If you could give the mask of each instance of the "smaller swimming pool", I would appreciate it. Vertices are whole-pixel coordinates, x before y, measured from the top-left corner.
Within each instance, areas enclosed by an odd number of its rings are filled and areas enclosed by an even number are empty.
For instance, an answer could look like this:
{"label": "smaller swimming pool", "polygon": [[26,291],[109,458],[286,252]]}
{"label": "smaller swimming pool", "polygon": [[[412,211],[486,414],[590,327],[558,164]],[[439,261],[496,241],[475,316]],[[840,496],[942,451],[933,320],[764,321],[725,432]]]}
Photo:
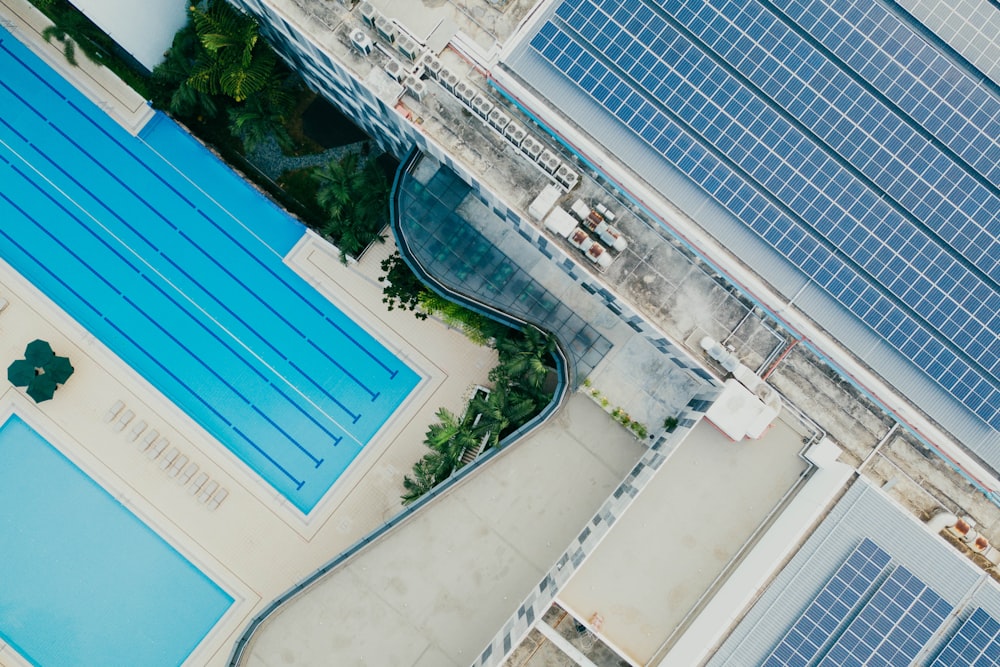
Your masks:
{"label": "smaller swimming pool", "polygon": [[182,664],[234,602],[230,596],[15,414],[0,429],[0,637],[34,665],[60,667],[110,665],[174,666]]}

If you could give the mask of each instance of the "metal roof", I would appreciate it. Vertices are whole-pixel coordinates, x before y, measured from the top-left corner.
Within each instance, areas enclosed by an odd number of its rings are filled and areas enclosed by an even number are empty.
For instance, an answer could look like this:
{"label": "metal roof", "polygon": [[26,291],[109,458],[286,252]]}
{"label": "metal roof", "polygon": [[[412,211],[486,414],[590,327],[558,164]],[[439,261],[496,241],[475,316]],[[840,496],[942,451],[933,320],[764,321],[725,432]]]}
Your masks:
{"label": "metal roof", "polygon": [[934,654],[967,616],[980,607],[995,618],[1000,619],[1000,586],[942,539],[930,533],[924,525],[864,478],[859,478],[833,508],[791,560],[779,573],[708,663],[709,667],[734,667],[761,663],[818,592],[863,539],[869,538],[890,555],[893,562],[906,568],[932,588],[957,611],[945,622],[943,631],[929,643],[930,654]]}

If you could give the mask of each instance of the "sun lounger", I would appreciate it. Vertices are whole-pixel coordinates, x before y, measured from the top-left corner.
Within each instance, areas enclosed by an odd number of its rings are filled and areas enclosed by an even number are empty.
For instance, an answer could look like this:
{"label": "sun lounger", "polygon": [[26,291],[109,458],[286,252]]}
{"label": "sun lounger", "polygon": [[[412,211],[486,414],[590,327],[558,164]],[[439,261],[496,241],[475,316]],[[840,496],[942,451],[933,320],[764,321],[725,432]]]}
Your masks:
{"label": "sun lounger", "polygon": [[115,419],[124,407],[124,403],[122,400],[118,400],[109,408],[104,417],[104,422],[109,423]]}
{"label": "sun lounger", "polygon": [[180,451],[175,447],[171,447],[163,456],[160,460],[159,466],[161,470],[166,470],[173,462],[177,457]]}
{"label": "sun lounger", "polygon": [[208,475],[203,472],[196,476],[188,489],[188,493],[193,496],[198,493],[198,492],[208,479]]}
{"label": "sun lounger", "polygon": [[208,508],[211,510],[217,509],[223,501],[227,498],[229,493],[227,489],[223,488],[219,488],[213,495],[207,504]]}
{"label": "sun lounger", "polygon": [[205,485],[198,498],[199,502],[206,503],[213,494],[219,487],[219,483],[213,479]]}
{"label": "sun lounger", "polygon": [[167,471],[167,475],[172,478],[177,476],[187,463],[188,461],[188,457],[184,455],[179,455],[174,461]]}
{"label": "sun lounger", "polygon": [[146,451],[155,442],[159,435],[158,431],[154,428],[149,430],[143,438],[137,442],[137,447],[142,451]]}
{"label": "sun lounger", "polygon": [[140,420],[138,423],[133,426],[129,433],[128,438],[131,441],[135,441],[142,433],[146,428],[147,424],[144,420]]}
{"label": "sun lounger", "polygon": [[147,450],[147,457],[152,460],[157,458],[169,444],[169,440],[161,437]]}
{"label": "sun lounger", "polygon": [[179,475],[177,480],[179,484],[183,486],[189,482],[194,474],[198,471],[199,467],[195,462],[190,462]]}
{"label": "sun lounger", "polygon": [[119,418],[114,425],[114,429],[119,432],[123,430],[131,421],[135,415],[132,410],[126,410]]}

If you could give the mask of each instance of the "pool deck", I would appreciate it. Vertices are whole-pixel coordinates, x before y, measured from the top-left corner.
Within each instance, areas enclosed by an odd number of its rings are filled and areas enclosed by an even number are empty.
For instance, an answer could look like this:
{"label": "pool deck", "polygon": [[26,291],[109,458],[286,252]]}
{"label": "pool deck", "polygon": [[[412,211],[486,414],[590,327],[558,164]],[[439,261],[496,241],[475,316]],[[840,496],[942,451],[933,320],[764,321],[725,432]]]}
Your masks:
{"label": "pool deck", "polygon": [[[290,255],[289,262],[324,293],[336,296],[335,303],[426,379],[366,448],[315,510],[306,518],[168,400],[8,266],[0,261],[0,298],[10,302],[0,313],[0,358],[6,363],[21,357],[26,343],[38,337],[49,341],[58,354],[69,357],[76,371],[51,401],[37,404],[8,383],[0,393],[0,410],[13,408],[115,497],[236,598],[234,606],[186,663],[192,665],[224,665],[240,632],[265,605],[399,511],[402,477],[425,451],[422,437],[439,406],[459,411],[476,383],[483,383],[496,358],[494,351],[476,345],[434,319],[419,323],[411,313],[382,309],[379,260],[393,250],[392,242],[374,248],[360,263],[347,268],[339,263],[335,248],[310,235]],[[119,432],[103,418],[117,399],[135,413],[133,424],[144,419],[230,494],[214,512],[170,478],[127,438],[132,425]],[[0,665],[24,665],[9,647],[0,646]]]}
{"label": "pool deck", "polygon": [[25,0],[0,0],[0,24],[45,61],[131,134],[136,135],[153,116],[155,112],[145,99],[122,81],[110,70],[90,60],[77,48],[77,66],[70,65],[64,57],[60,43],[56,41],[48,42],[41,36],[44,29],[52,24],[41,12]]}

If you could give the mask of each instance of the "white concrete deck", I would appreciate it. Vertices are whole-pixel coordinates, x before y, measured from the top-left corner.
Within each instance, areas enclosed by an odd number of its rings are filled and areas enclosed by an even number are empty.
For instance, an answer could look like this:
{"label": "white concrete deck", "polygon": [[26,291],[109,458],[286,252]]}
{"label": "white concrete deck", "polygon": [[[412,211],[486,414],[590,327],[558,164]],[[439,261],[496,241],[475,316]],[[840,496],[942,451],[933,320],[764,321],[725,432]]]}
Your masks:
{"label": "white concrete deck", "polygon": [[155,113],[144,98],[123,82],[110,70],[89,60],[84,54],[79,53],[76,67],[69,64],[64,57],[61,44],[54,40],[49,44],[41,35],[44,29],[52,24],[41,12],[24,0],[0,0],[0,20],[5,29],[26,45],[131,134],[136,135]]}
{"label": "white concrete deck", "polygon": [[[336,249],[311,239],[297,248],[292,264],[407,363],[426,376],[426,380],[306,519],[207,433],[9,267],[0,260],[0,297],[11,302],[0,315],[0,358],[7,363],[21,356],[26,343],[38,337],[49,341],[58,354],[68,356],[77,370],[51,401],[36,404],[8,383],[0,392],[0,411],[13,407],[114,496],[237,599],[235,605],[186,662],[190,665],[224,665],[241,630],[267,603],[400,510],[401,477],[424,452],[423,435],[439,406],[460,410],[465,395],[477,383],[483,383],[496,358],[493,350],[476,346],[436,321],[417,322],[410,313],[382,309],[378,258],[392,250],[392,243],[380,246],[360,264],[347,268],[336,261]],[[128,428],[118,433],[103,418],[110,405],[120,398],[139,420],[145,420],[231,494],[216,511],[210,511],[127,440]],[[0,646],[0,665],[24,665],[9,647]]]}
{"label": "white concrete deck", "polygon": [[654,664],[651,660],[761,524],[808,466],[798,455],[803,436],[779,420],[759,441],[732,442],[705,420],[690,433],[612,529],[610,533],[557,596],[559,604],[585,624],[597,613],[604,619],[598,636],[637,665]]}
{"label": "white concrete deck", "polygon": [[260,628],[242,663],[248,667],[313,666],[319,664],[435,667],[468,665],[497,631],[643,453],[644,447],[586,396],[577,393],[550,423],[515,445],[289,603]]}

